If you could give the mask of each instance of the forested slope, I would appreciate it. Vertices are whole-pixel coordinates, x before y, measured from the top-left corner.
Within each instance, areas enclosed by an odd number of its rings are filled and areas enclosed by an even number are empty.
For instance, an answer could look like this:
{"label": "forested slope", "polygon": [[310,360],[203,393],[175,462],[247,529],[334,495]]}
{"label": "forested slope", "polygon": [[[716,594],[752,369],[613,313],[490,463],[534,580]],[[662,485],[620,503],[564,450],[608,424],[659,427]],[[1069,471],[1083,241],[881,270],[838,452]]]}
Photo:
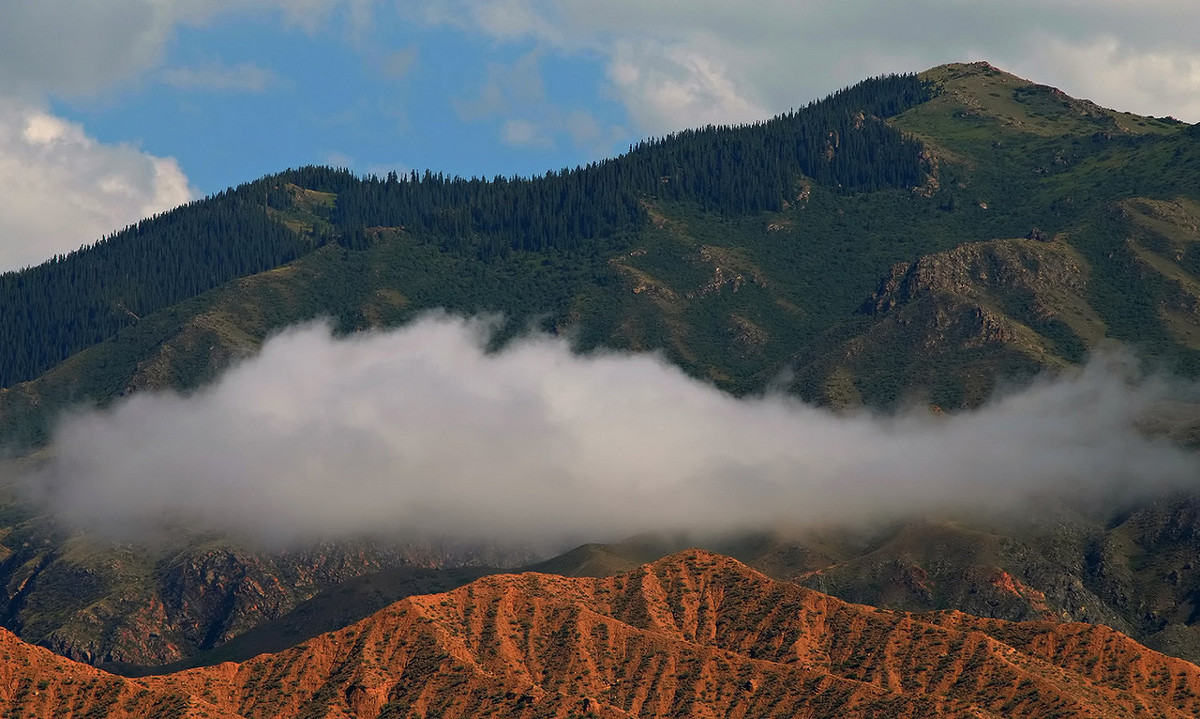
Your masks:
{"label": "forested slope", "polygon": [[486,263],[515,251],[597,252],[624,246],[646,222],[645,201],[659,199],[695,204],[708,210],[732,214],[780,209],[797,190],[801,174],[849,191],[910,186],[923,178],[919,143],[880,120],[928,98],[928,88],[914,75],[872,79],[799,110],[754,125],[690,130],[640,144],[621,157],[533,178],[466,179],[431,173],[359,179],[347,173],[313,166],[265,178],[136,224],[84,248],[32,268],[0,275],[0,387],[31,379],[67,357],[110,336],[148,314],[235,279],[282,265],[333,239],[354,250],[366,246],[366,227],[402,227],[450,253],[473,255]]}
{"label": "forested slope", "polygon": [[270,217],[266,210],[266,183],[261,180],[145,220],[68,255],[59,255],[36,267],[0,275],[0,386],[8,386],[36,376],[69,356],[108,337],[146,315],[240,277],[260,272],[289,262],[313,247],[311,242]]}
{"label": "forested slope", "polygon": [[[1015,379],[1081,361],[1096,344],[1116,338],[1175,372],[1200,372],[1200,247],[1195,218],[1200,189],[1200,132],[1179,122],[1110,111],[978,63],[937,68],[921,75],[876,78],[774,119],[746,126],[701,128],[645,141],[619,157],[534,178],[453,179],[432,172],[364,178],[315,166],[281,173],[158,218],[47,265],[3,276],[6,344],[8,385],[33,376],[67,355],[76,355],[35,382],[0,390],[0,430],[17,443],[41,442],[58,409],[71,402],[103,402],[130,391],[157,387],[194,388],[235,358],[252,352],[269,332],[298,321],[328,315],[342,331],[395,325],[426,309],[504,313],[520,329],[532,318],[544,329],[568,333],[581,348],[661,349],[685,370],[735,392],[755,391],[789,372],[800,395],[819,403],[887,406],[916,397],[948,407],[978,404],[1001,376]],[[912,269],[924,279],[899,296],[887,285]],[[294,262],[223,285],[223,281],[293,258]],[[89,277],[82,292],[65,290],[72,277]]]}

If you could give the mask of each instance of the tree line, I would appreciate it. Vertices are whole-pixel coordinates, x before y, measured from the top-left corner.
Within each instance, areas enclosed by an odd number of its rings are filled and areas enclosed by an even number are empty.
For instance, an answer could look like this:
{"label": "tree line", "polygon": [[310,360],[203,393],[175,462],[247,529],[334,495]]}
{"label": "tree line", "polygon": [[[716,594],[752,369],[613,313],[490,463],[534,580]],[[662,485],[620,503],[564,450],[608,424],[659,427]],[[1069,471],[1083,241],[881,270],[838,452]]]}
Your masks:
{"label": "tree line", "polygon": [[461,178],[430,172],[367,178],[340,191],[332,221],[341,228],[398,227],[437,239],[446,250],[473,252],[484,260],[513,251],[575,250],[586,244],[638,230],[647,218],[641,203],[646,199],[693,203],[708,211],[741,214],[778,210],[795,197],[801,175],[846,192],[869,192],[883,188],[917,186],[925,180],[921,143],[887,124],[884,120],[928,99],[931,90],[914,75],[894,75],[871,79],[773,119],[742,126],[710,126],[646,140],[619,157],[529,178]]}
{"label": "tree line", "polygon": [[69,254],[57,255],[39,266],[0,274],[0,386],[8,386],[35,377],[69,356],[107,338],[143,316],[241,277],[273,268],[297,258],[311,247],[312,241],[293,232],[264,213],[263,183],[252,183],[141,221]]}
{"label": "tree line", "polygon": [[[931,90],[913,74],[873,78],[770,120],[741,126],[710,126],[645,140],[618,157],[534,177],[459,178],[431,172],[360,178],[345,170],[317,167],[288,170],[144,220],[69,254],[57,256],[38,266],[0,275],[0,387],[31,379],[73,354],[107,338],[143,316],[241,277],[274,268],[332,240],[354,250],[369,246],[368,227],[401,227],[447,252],[468,254],[487,262],[518,252],[597,250],[620,244],[647,223],[645,201],[689,202],[707,211],[734,214],[779,210],[796,196],[802,177],[849,193],[921,184],[924,174],[921,144],[882,121],[929,98]],[[338,195],[326,227],[312,236],[289,229],[267,210],[289,211],[288,184]]]}

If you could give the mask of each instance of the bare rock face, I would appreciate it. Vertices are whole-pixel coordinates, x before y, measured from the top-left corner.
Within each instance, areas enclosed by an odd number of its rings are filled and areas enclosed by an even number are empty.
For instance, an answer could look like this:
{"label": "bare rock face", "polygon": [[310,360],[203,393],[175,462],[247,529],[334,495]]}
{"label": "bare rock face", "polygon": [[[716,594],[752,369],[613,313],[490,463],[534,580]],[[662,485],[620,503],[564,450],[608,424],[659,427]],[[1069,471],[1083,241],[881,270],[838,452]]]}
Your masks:
{"label": "bare rock face", "polygon": [[997,381],[1018,380],[1084,360],[1087,349],[1104,336],[1104,322],[1086,302],[1090,271],[1087,261],[1068,244],[1023,238],[970,243],[892,267],[869,298],[858,308],[859,322],[846,324],[854,331],[848,336],[833,331],[796,359],[796,390],[812,401],[837,404],[839,397],[854,396],[869,404],[886,405],[915,400],[953,408],[976,406],[990,395]]}
{"label": "bare rock face", "polygon": [[285,585],[276,568],[272,567],[262,558],[246,552],[225,548],[183,557],[169,566],[163,574],[160,585],[168,622],[174,626],[188,644],[204,649],[223,643],[254,625],[277,617],[295,604],[294,589]]}
{"label": "bare rock face", "polygon": [[[1026,240],[1003,240],[965,244],[947,252],[926,256],[912,263],[894,265],[871,298],[860,308],[860,312],[879,315],[929,294],[940,293],[960,295],[966,300],[983,301],[990,293],[1009,292],[1032,293],[1041,305],[1049,305],[1054,291],[1082,291],[1087,285],[1087,262],[1065,245],[1045,246],[1045,232],[1035,229]],[[1043,306],[1042,311],[1053,311],[1053,307]]]}

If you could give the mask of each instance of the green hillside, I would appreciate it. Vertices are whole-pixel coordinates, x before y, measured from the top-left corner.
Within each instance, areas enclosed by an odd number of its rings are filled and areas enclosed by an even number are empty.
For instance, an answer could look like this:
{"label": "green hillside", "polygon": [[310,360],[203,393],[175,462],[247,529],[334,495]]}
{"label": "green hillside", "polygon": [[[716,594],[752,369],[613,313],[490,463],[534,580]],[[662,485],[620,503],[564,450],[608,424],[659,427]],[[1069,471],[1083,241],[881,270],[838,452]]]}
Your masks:
{"label": "green hillside", "polygon": [[[1106,338],[1131,343],[1173,370],[1193,375],[1200,369],[1199,251],[1200,132],[1179,122],[1110,111],[980,64],[943,66],[920,75],[873,79],[787,115],[750,126],[689,131],[643,143],[619,158],[537,178],[453,179],[433,174],[358,179],[346,173],[310,167],[273,176],[141,225],[41,267],[5,276],[7,316],[70,316],[79,327],[68,341],[58,321],[0,321],[8,349],[43,362],[11,365],[10,377],[22,379],[60,353],[74,355],[34,380],[0,391],[0,427],[11,441],[41,443],[56,412],[70,402],[102,402],[139,389],[196,387],[282,325],[328,315],[344,330],[396,325],[427,309],[504,312],[518,326],[531,317],[589,347],[660,349],[686,370],[734,392],[755,391],[788,370],[797,378],[793,389],[814,402],[885,406],[916,396],[949,408],[981,402],[997,380],[1075,363]],[[220,223],[234,212],[257,213],[261,237],[292,237],[285,255],[260,242],[244,250],[253,261],[202,272],[209,285],[162,277],[161,254],[221,258],[243,244],[239,233],[190,235],[170,228]],[[80,291],[20,293],[50,277],[72,276],[78,266],[100,278]],[[122,286],[102,270],[109,255],[133,267]],[[195,293],[291,256],[304,255],[275,268]],[[130,288],[174,287],[135,302]]]}
{"label": "green hillside", "polygon": [[371,242],[366,228],[397,227],[452,256],[473,256],[488,264],[520,252],[594,253],[625,245],[647,222],[646,201],[684,202],[718,212],[741,214],[783,207],[803,174],[846,190],[864,191],[910,185],[923,175],[919,143],[881,121],[929,97],[927,85],[912,75],[873,79],[772,120],[741,127],[707,127],[641,143],[619,158],[533,178],[447,178],[441,174],[356,178],[347,172],[311,167],[264,178],[142,222],[84,248],[38,266],[0,276],[0,387],[31,379],[49,367],[152,312],[237,278],[281,265],[332,240],[357,251]]}

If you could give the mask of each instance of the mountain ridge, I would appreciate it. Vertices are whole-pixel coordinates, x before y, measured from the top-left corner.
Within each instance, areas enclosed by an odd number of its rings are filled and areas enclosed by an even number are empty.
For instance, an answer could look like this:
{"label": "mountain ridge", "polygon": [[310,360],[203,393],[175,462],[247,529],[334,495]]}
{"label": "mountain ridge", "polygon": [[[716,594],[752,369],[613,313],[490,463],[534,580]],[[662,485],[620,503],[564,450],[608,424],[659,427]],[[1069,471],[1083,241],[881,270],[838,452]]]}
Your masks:
{"label": "mountain ridge", "polygon": [[611,579],[573,579],[543,574],[495,575],[445,594],[406,598],[360,622],[278,654],[137,680],[103,679],[103,673],[58,659],[56,672],[49,652],[14,644],[11,635],[0,633],[0,644],[26,656],[32,654],[47,671],[26,676],[24,691],[0,692],[0,704],[13,716],[28,716],[50,698],[75,698],[76,715],[99,704],[116,719],[159,711],[153,700],[173,702],[173,715],[222,717],[565,716],[644,717],[689,716],[950,717],[1010,716],[1113,717],[1157,713],[1165,717],[1193,716],[1200,708],[1200,667],[1147,650],[1110,629],[1088,625],[980,620],[955,611],[916,616],[849,604],[795,585],[775,582],[731,559],[700,550],[687,550]]}

